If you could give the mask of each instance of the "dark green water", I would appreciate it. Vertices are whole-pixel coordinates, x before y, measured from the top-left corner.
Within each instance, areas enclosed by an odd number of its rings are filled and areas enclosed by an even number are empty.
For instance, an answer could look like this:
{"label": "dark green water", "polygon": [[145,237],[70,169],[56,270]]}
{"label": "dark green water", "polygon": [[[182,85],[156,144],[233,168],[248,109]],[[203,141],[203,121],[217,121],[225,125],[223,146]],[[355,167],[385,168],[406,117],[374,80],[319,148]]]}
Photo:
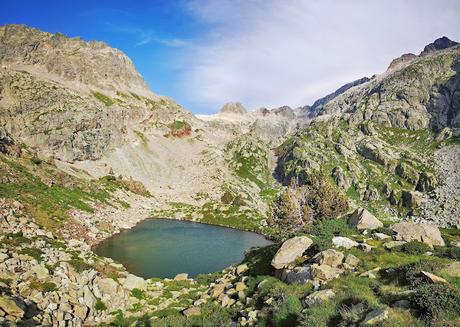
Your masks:
{"label": "dark green water", "polygon": [[222,227],[190,222],[162,219],[148,219],[131,229],[116,235],[97,246],[94,250],[99,255],[112,258],[122,263],[130,272],[145,278],[157,277],[166,278],[171,278],[180,273],[187,272],[191,278],[198,274],[219,271],[228,266],[242,261],[245,252],[253,247],[264,246],[272,243],[259,234]]}

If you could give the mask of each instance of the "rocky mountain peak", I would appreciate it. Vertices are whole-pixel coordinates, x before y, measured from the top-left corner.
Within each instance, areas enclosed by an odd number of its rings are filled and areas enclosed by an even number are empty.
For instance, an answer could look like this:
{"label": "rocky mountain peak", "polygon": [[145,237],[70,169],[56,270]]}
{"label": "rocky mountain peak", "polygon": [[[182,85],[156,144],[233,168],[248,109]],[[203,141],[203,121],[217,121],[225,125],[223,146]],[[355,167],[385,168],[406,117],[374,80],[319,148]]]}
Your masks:
{"label": "rocky mountain peak", "polygon": [[421,53],[421,55],[425,55],[430,53],[434,51],[441,50],[455,46],[459,44],[460,43],[451,40],[445,36],[442,37],[437,39],[432,43],[428,44]]}
{"label": "rocky mountain peak", "polygon": [[243,115],[247,113],[247,111],[244,107],[240,102],[230,102],[225,104],[224,105],[221,109],[220,108],[219,114],[234,114]]}
{"label": "rocky mountain peak", "polygon": [[23,25],[6,25],[0,27],[0,64],[4,67],[23,70],[46,79],[53,80],[80,88],[85,87],[114,91],[123,90],[146,96],[153,95],[130,59],[118,49],[112,48],[105,43],[92,41],[87,42],[78,37],[71,38],[59,33],[54,34],[45,32]]}

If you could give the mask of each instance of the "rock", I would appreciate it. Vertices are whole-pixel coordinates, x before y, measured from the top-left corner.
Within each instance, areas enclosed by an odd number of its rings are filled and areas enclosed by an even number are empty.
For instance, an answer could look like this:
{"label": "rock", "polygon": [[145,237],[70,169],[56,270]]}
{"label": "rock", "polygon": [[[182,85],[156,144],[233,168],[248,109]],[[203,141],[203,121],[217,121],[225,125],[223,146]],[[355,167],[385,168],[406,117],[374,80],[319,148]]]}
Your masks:
{"label": "rock", "polygon": [[236,267],[236,271],[237,275],[239,275],[243,273],[249,269],[247,265],[248,264],[241,264]]}
{"label": "rock", "polygon": [[415,240],[416,241],[422,242],[431,246],[444,246],[445,244],[444,240],[442,239],[440,231],[438,227],[424,223],[402,222],[396,224],[392,226],[393,231],[397,234],[396,239],[399,240],[407,241],[407,242]]}
{"label": "rock", "polygon": [[323,290],[314,292],[306,297],[304,302],[307,307],[310,307],[321,302],[328,300],[334,297],[335,295],[334,291],[331,289],[325,289],[327,290]]}
{"label": "rock", "polygon": [[380,221],[373,215],[370,212],[363,208],[357,208],[353,213],[348,220],[348,223],[352,226],[356,227],[359,230],[367,230],[365,229],[373,230],[383,226],[383,223]]}
{"label": "rock", "polygon": [[111,297],[116,295],[119,291],[119,285],[116,281],[111,278],[103,278],[98,280],[97,279],[97,283],[101,292],[103,297]]}
{"label": "rock", "polygon": [[85,305],[75,305],[73,309],[75,316],[79,318],[83,321],[85,320],[88,314],[89,310]]}
{"label": "rock", "polygon": [[386,234],[382,233],[379,233],[377,232],[373,234],[373,238],[376,240],[380,240],[381,241],[391,239],[392,237]]}
{"label": "rock", "polygon": [[445,279],[428,272],[422,271],[421,270],[421,274],[425,276],[429,281],[433,283],[437,283],[448,284],[447,280],[445,280]]}
{"label": "rock", "polygon": [[402,299],[404,300],[399,300],[393,303],[392,307],[402,309],[409,309],[410,307],[410,302],[407,300],[406,300]]}
{"label": "rock", "polygon": [[229,307],[236,303],[236,300],[231,298],[228,296],[224,294],[223,293],[223,297],[221,299],[221,303],[222,307]]}
{"label": "rock", "polygon": [[314,262],[318,263],[320,265],[327,265],[335,268],[341,265],[343,261],[344,257],[343,253],[333,249],[329,249],[324,251],[320,252],[313,257]]}
{"label": "rock", "polygon": [[235,284],[235,288],[237,292],[245,290],[247,287],[244,282],[238,282]]}
{"label": "rock", "polygon": [[299,236],[286,240],[282,245],[273,258],[271,264],[275,269],[279,269],[286,268],[290,265],[294,263],[313,243],[311,239],[305,236]]}
{"label": "rock", "polygon": [[211,293],[211,297],[216,298],[217,298],[224,292],[226,285],[224,284],[216,284],[212,289]]}
{"label": "rock", "polygon": [[359,325],[364,326],[375,326],[380,324],[386,320],[388,319],[388,309],[386,308],[379,308],[368,313],[365,318],[363,322]]}
{"label": "rock", "polygon": [[360,250],[366,252],[371,252],[372,248],[373,247],[365,243],[359,243],[357,247]]}
{"label": "rock", "polygon": [[1,309],[9,315],[13,316],[15,318],[22,318],[24,315],[24,310],[17,305],[16,302],[9,298],[2,296],[0,296],[0,309]]}
{"label": "rock", "polygon": [[245,109],[241,103],[237,102],[231,102],[224,104],[224,106],[220,109],[219,114],[228,114],[243,115],[247,113],[246,109]]}
{"label": "rock", "polygon": [[186,317],[196,316],[201,315],[201,309],[199,307],[195,306],[188,308],[182,312]]}
{"label": "rock", "polygon": [[421,204],[422,200],[421,196],[418,192],[410,191],[403,191],[402,194],[402,202],[405,207],[412,209],[418,208]]}
{"label": "rock", "polygon": [[431,173],[425,172],[423,172],[419,174],[419,178],[417,183],[416,190],[422,192],[430,192],[434,190],[437,184],[437,180],[435,176]]}
{"label": "rock", "polygon": [[335,236],[337,237],[333,237],[332,242],[335,247],[340,248],[351,249],[349,248],[357,247],[359,243],[352,240],[346,237],[345,237]]}
{"label": "rock", "polygon": [[359,259],[355,256],[349,253],[345,259],[345,263],[349,265],[349,266],[356,267],[360,263],[360,259]]}
{"label": "rock", "polygon": [[147,290],[147,280],[146,282],[143,278],[130,274],[129,274],[123,284],[123,287],[129,290],[132,290],[136,288],[143,291]]}
{"label": "rock", "polygon": [[284,269],[281,275],[281,280],[287,283],[288,284],[304,284],[312,280],[311,266],[302,266],[300,267],[296,267],[292,269]]}
{"label": "rock", "polygon": [[377,275],[376,275],[380,270],[381,268],[379,267],[377,267],[373,269],[362,273],[358,276],[361,277],[366,277],[372,279],[376,279],[377,277]]}
{"label": "rock", "polygon": [[37,279],[42,280],[46,279],[49,277],[49,273],[47,269],[43,266],[38,264],[31,268],[31,272],[35,274],[37,278]]}
{"label": "rock", "polygon": [[344,273],[344,270],[326,265],[321,265],[313,264],[311,267],[312,275],[314,279],[325,282],[338,277],[343,273]]}
{"label": "rock", "polygon": [[177,274],[174,278],[175,281],[183,281],[188,279],[188,274],[186,273],[180,273],[182,274]]}
{"label": "rock", "polygon": [[0,263],[1,263],[8,259],[9,258],[8,254],[4,253],[0,253]]}
{"label": "rock", "polygon": [[404,241],[391,241],[386,243],[385,242],[384,247],[387,249],[391,249],[395,247],[400,246],[408,242]]}

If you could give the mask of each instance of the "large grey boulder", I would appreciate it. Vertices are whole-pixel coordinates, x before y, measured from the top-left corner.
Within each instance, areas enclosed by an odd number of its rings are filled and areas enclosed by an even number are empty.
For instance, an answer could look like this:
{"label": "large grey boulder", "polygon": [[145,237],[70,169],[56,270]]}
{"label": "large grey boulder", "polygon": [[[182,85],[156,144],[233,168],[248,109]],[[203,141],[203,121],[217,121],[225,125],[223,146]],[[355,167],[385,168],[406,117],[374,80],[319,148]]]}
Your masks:
{"label": "large grey boulder", "polygon": [[292,269],[284,269],[282,272],[281,276],[281,280],[287,283],[288,284],[304,284],[312,280],[311,266],[302,266],[300,267],[296,267],[291,270]]}
{"label": "large grey boulder", "polygon": [[355,247],[356,247],[360,244],[359,243],[350,239],[346,237],[338,236],[334,237],[333,236],[332,242],[335,247],[340,248],[344,248],[349,249]]}
{"label": "large grey boulder", "polygon": [[393,225],[392,230],[397,234],[396,237],[397,240],[406,241],[417,241],[422,242],[431,246],[444,246],[445,244],[444,240],[442,239],[440,231],[438,227],[424,223],[405,222],[401,222]]}
{"label": "large grey boulder", "polygon": [[357,208],[349,218],[348,221],[349,224],[355,227],[359,230],[373,230],[383,226],[383,223],[377,219],[374,215],[364,208]]}
{"label": "large grey boulder", "polygon": [[297,236],[299,237],[294,237],[285,241],[276,253],[271,262],[271,264],[274,268],[279,269],[287,268],[288,266],[293,264],[313,243],[311,239],[305,236]]}
{"label": "large grey boulder", "polygon": [[123,287],[129,290],[132,290],[136,288],[143,291],[147,290],[147,281],[140,277],[130,274],[129,274],[123,284]]}
{"label": "large grey boulder", "polygon": [[341,265],[343,261],[345,255],[341,252],[333,249],[328,249],[326,250],[321,252],[314,256],[313,260],[320,265],[327,265],[333,267],[337,267]]}

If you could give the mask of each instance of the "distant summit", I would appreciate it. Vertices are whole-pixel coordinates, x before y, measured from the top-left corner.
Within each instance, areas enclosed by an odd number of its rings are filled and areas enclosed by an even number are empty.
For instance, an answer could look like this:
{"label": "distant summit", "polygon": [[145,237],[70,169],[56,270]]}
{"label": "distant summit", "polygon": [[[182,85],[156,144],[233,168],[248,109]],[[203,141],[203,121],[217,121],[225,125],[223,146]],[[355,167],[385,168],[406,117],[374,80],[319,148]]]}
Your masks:
{"label": "distant summit", "polygon": [[460,43],[451,40],[445,36],[442,37],[437,39],[432,43],[428,44],[421,53],[420,55],[425,55],[434,51],[441,50],[455,46],[459,44]]}
{"label": "distant summit", "polygon": [[243,115],[247,113],[247,111],[244,107],[240,102],[231,102],[227,103],[220,109],[219,114],[232,114]]}

